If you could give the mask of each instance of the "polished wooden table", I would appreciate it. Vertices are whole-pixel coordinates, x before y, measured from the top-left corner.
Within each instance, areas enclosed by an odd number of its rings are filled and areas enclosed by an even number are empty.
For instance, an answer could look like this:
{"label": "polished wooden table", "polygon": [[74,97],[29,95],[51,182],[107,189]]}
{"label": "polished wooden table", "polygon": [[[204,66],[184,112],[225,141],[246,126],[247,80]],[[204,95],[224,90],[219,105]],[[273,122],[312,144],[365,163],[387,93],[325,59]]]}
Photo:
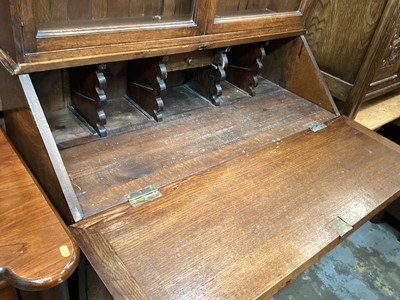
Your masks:
{"label": "polished wooden table", "polygon": [[1,155],[0,166],[0,269],[0,299],[15,299],[16,293],[13,287],[27,291],[37,291],[49,289],[63,282],[75,270],[79,256],[79,249],[76,244],[71,238],[67,230],[40,188],[5,136],[4,132],[0,130],[0,151]]}

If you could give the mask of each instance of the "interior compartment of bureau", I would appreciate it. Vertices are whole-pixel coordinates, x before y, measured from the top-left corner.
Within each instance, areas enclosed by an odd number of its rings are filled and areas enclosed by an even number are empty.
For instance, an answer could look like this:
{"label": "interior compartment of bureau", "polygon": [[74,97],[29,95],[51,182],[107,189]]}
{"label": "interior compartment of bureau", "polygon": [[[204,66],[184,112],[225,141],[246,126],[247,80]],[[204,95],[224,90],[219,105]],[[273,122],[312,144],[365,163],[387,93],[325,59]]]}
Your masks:
{"label": "interior compartment of bureau", "polygon": [[400,195],[400,152],[397,146],[345,117],[340,117],[304,38],[300,36],[290,38],[219,48],[200,47],[198,51],[78,67],[18,76],[19,94],[26,98],[26,108],[7,111],[5,117],[8,132],[70,228],[91,264],[115,299],[251,299],[270,296],[335,245],[346,235]]}
{"label": "interior compartment of bureau", "polygon": [[[284,45],[260,43],[173,56],[74,68],[33,74],[32,79],[78,200],[77,206],[81,208],[85,218],[127,201],[130,195],[149,186],[159,188],[195,174],[269,144],[278,144],[283,139],[296,133],[304,131],[316,124],[323,124],[337,116],[267,79],[274,68],[275,52],[299,39],[279,41]],[[78,97],[88,104],[75,106],[73,97]],[[146,103],[142,103],[137,97],[145,97]],[[134,83],[136,89],[133,93],[130,88]],[[101,126],[97,126],[103,119],[107,121]]]}

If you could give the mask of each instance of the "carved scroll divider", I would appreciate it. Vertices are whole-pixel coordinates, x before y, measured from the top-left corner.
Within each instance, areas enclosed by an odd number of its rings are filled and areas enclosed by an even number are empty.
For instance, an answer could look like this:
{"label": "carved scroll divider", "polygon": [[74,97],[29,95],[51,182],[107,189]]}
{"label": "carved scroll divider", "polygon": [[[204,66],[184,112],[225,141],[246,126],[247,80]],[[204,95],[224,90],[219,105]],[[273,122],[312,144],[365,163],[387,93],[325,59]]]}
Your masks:
{"label": "carved scroll divider", "polygon": [[255,88],[258,84],[257,76],[263,67],[263,63],[262,62],[266,54],[264,46],[267,44],[263,43],[258,43],[256,44],[248,44],[236,46],[232,48],[230,52],[228,52],[228,58],[229,64],[226,70],[226,79],[233,84],[253,96],[255,95]]}
{"label": "carved scroll divider", "polygon": [[106,67],[105,63],[100,65],[96,65],[80,67],[70,69],[71,95],[71,102],[73,107],[88,124],[94,128],[101,137],[107,136],[107,132],[104,126],[106,123],[106,116],[103,108],[108,100],[104,91],[107,85],[107,83],[104,74]]}
{"label": "carved scroll divider", "polygon": [[220,104],[220,96],[222,95],[222,91],[221,82],[226,79],[226,75],[225,68],[228,64],[228,59],[226,53],[231,48],[226,48],[226,49],[219,51],[214,57],[210,66],[203,67],[195,70],[195,74],[190,83],[190,87],[202,96],[211,101],[214,105],[219,106]]}
{"label": "carved scroll divider", "polygon": [[162,98],[166,93],[166,86],[165,81],[167,78],[167,69],[161,57],[154,57],[156,58],[141,59],[128,62],[128,77],[127,96],[133,101],[140,106],[143,110],[157,121],[162,121],[163,118],[162,113],[164,107],[164,103]]}

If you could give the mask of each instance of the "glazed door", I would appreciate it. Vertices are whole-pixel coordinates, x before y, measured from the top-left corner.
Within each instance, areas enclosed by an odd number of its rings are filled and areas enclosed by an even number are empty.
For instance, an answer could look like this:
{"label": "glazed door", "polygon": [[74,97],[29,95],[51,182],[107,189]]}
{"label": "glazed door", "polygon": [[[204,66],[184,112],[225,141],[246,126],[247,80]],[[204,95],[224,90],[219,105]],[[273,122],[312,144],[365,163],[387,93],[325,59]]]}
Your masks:
{"label": "glazed door", "polygon": [[22,27],[24,39],[25,52],[37,52],[84,47],[156,40],[195,35],[199,32],[198,20],[201,19],[201,13],[195,14],[197,0],[88,0],[84,1],[76,0],[41,0],[37,1],[21,0],[20,12],[21,22],[26,25]]}
{"label": "glazed door", "polygon": [[309,0],[221,0],[216,0],[213,8],[214,18],[211,19],[208,25],[208,32],[213,33],[217,33],[244,30],[272,30],[284,27],[289,31],[298,29],[304,27],[303,23],[302,14],[308,4]]}

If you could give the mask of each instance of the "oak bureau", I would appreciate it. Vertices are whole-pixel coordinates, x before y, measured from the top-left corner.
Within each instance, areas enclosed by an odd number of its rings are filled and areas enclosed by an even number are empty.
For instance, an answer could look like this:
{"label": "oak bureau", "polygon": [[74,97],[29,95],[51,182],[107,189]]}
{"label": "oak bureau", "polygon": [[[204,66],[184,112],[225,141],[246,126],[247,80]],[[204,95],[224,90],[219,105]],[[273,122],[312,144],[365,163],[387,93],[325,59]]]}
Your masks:
{"label": "oak bureau", "polygon": [[304,14],[311,2],[307,0],[264,1],[224,0],[113,0],[39,0],[0,0],[0,62],[0,92],[7,132],[67,224],[90,263],[115,299],[267,299],[350,233],[400,195],[400,150],[398,146],[339,114],[306,41]]}

